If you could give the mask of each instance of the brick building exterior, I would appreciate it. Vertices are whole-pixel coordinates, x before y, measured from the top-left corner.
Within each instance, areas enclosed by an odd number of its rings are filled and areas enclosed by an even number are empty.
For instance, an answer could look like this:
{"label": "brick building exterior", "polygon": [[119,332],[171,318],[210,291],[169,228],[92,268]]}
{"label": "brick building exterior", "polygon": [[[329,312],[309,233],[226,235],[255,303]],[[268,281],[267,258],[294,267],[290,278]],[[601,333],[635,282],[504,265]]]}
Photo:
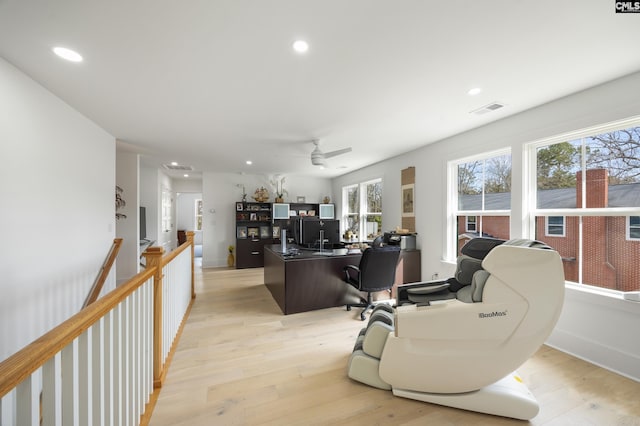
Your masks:
{"label": "brick building exterior", "polygon": [[[627,239],[627,217],[590,216],[582,218],[583,236],[584,245],[582,256],[582,283],[622,291],[631,291],[640,290],[640,241]],[[537,217],[536,222],[536,239],[544,242],[558,251],[563,260],[565,280],[579,282],[579,217],[567,216],[564,220],[564,235],[547,235],[545,217]],[[586,208],[604,208],[609,206],[609,195],[608,172],[604,169],[587,169],[586,184]],[[477,230],[482,229],[483,235],[503,239],[509,239],[509,217],[487,216],[477,218]],[[469,239],[478,235],[466,229],[466,217],[461,215],[458,219],[459,248],[463,246]],[[582,205],[582,174],[578,172],[575,198],[577,207]]]}

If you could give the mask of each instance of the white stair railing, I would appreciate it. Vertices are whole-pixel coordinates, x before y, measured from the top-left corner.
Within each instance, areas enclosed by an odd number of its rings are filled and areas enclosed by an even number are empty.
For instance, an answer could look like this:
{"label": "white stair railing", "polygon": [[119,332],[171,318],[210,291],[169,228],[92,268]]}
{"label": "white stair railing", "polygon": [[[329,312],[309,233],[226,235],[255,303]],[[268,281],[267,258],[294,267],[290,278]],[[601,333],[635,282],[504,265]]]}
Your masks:
{"label": "white stair railing", "polygon": [[61,426],[90,425],[103,426],[144,424],[149,417],[150,400],[162,384],[170,356],[195,296],[193,289],[193,232],[188,232],[188,241],[164,258],[162,248],[151,248],[145,254],[149,263],[145,270],[38,339],[0,364],[0,426],[44,425]]}

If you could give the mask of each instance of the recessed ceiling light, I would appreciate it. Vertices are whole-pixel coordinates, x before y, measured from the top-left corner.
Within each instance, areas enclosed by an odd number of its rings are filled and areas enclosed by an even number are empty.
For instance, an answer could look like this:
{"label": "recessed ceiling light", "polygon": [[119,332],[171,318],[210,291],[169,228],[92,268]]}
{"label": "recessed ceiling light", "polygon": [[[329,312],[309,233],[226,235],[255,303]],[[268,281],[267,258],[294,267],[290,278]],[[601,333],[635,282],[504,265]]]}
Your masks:
{"label": "recessed ceiling light", "polygon": [[177,166],[178,164],[179,163],[174,161],[172,162],[171,163],[172,166]]}
{"label": "recessed ceiling light", "polygon": [[482,89],[477,87],[470,89],[467,93],[468,95],[473,96],[479,94],[482,90]]}
{"label": "recessed ceiling light", "polygon": [[251,160],[247,160],[246,163],[248,165],[252,165],[252,161]]}
{"label": "recessed ceiling light", "polygon": [[60,57],[69,61],[74,62],[80,62],[83,60],[82,56],[78,53],[70,49],[62,47],[54,47],[53,52]]}
{"label": "recessed ceiling light", "polygon": [[304,53],[308,51],[309,47],[308,43],[306,41],[302,40],[298,40],[293,43],[293,49],[298,53]]}
{"label": "recessed ceiling light", "polygon": [[189,176],[189,174],[184,174],[183,176],[186,178],[190,177]]}

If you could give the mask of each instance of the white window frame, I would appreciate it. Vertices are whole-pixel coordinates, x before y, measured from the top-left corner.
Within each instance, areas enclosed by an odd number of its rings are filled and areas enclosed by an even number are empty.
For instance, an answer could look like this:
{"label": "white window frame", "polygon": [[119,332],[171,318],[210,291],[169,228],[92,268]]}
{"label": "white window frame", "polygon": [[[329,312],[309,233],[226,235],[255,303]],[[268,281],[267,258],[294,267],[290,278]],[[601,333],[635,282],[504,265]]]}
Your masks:
{"label": "white window frame", "polygon": [[[578,217],[578,229],[582,230],[583,217],[598,216],[612,217],[617,216],[640,216],[640,207],[617,207],[595,208],[579,207],[573,208],[539,209],[537,205],[537,149],[547,146],[563,142],[587,138],[596,135],[637,126],[640,126],[640,116],[628,119],[617,121],[603,125],[591,127],[550,137],[523,145],[523,153],[525,157],[523,177],[525,192],[523,196],[523,216],[524,220],[523,233],[523,238],[535,238],[536,217],[543,217],[554,216]],[[602,287],[583,284],[583,261],[582,257],[583,247],[582,235],[580,230],[578,256],[578,283],[572,282],[579,287],[590,287],[613,293],[620,293],[619,291],[606,289]],[[586,203],[586,173],[582,173],[582,201]],[[582,143],[583,151],[581,156],[582,170],[586,170],[586,157]]]}
{"label": "white window frame", "polygon": [[344,235],[347,229],[347,223],[346,218],[357,213],[355,212],[349,212],[348,209],[349,205],[347,196],[349,189],[356,187],[358,188],[358,200],[359,212],[357,212],[358,216],[358,234],[356,237],[358,241],[367,241],[367,225],[366,220],[367,216],[378,216],[382,217],[383,213],[381,212],[368,212],[367,209],[368,206],[367,193],[366,189],[368,185],[379,183],[383,185],[383,178],[377,178],[351,185],[347,185],[342,188],[342,194],[344,210],[343,215],[343,220],[341,224],[341,231]]}
{"label": "white window frame", "polygon": [[640,219],[640,215],[631,215],[626,217],[626,239],[630,241],[640,241],[640,237],[636,238],[631,236],[631,230],[632,228],[636,229],[640,229],[640,224],[638,225],[632,225],[631,222],[631,217],[639,217]]}
{"label": "white window frame", "polygon": [[[566,237],[566,216],[545,216],[545,236],[554,237]],[[557,217],[562,218],[562,224],[550,224],[548,220],[552,217]],[[550,232],[550,227],[560,227],[562,233],[554,233]]]}
{"label": "white window frame", "polygon": [[[476,216],[465,216],[465,230],[468,232],[476,232],[478,228],[478,217]],[[474,229],[470,229],[470,224],[472,224]],[[470,221],[470,218],[473,218],[473,221]]]}
{"label": "white window frame", "polygon": [[511,156],[512,172],[512,180],[513,178],[513,160],[511,147],[497,150],[486,152],[467,157],[449,161],[447,164],[448,176],[447,183],[448,189],[447,212],[447,235],[443,255],[443,260],[454,263],[457,256],[457,237],[458,227],[457,216],[463,216],[467,217],[472,216],[476,217],[476,232],[482,233],[482,223],[481,216],[504,216],[511,217],[511,209],[505,210],[486,210],[484,204],[484,196],[482,202],[482,207],[478,210],[459,210],[458,189],[458,166],[470,162],[487,160],[496,157],[507,155]]}

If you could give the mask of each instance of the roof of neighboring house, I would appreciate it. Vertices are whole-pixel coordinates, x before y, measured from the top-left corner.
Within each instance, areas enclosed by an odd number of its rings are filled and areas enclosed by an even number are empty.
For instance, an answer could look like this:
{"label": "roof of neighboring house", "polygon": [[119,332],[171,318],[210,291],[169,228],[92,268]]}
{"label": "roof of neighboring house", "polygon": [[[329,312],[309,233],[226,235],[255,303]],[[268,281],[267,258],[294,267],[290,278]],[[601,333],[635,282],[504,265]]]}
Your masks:
{"label": "roof of neighboring house", "polygon": [[[537,192],[538,198],[538,208],[546,209],[553,208],[576,208],[576,188],[563,188],[561,189],[541,190]],[[608,207],[640,207],[640,183],[609,185]],[[498,193],[485,194],[485,203],[484,210],[510,210],[510,192]],[[459,199],[459,206],[460,210],[482,210],[482,199],[480,194],[474,194],[472,195],[462,195]]]}

